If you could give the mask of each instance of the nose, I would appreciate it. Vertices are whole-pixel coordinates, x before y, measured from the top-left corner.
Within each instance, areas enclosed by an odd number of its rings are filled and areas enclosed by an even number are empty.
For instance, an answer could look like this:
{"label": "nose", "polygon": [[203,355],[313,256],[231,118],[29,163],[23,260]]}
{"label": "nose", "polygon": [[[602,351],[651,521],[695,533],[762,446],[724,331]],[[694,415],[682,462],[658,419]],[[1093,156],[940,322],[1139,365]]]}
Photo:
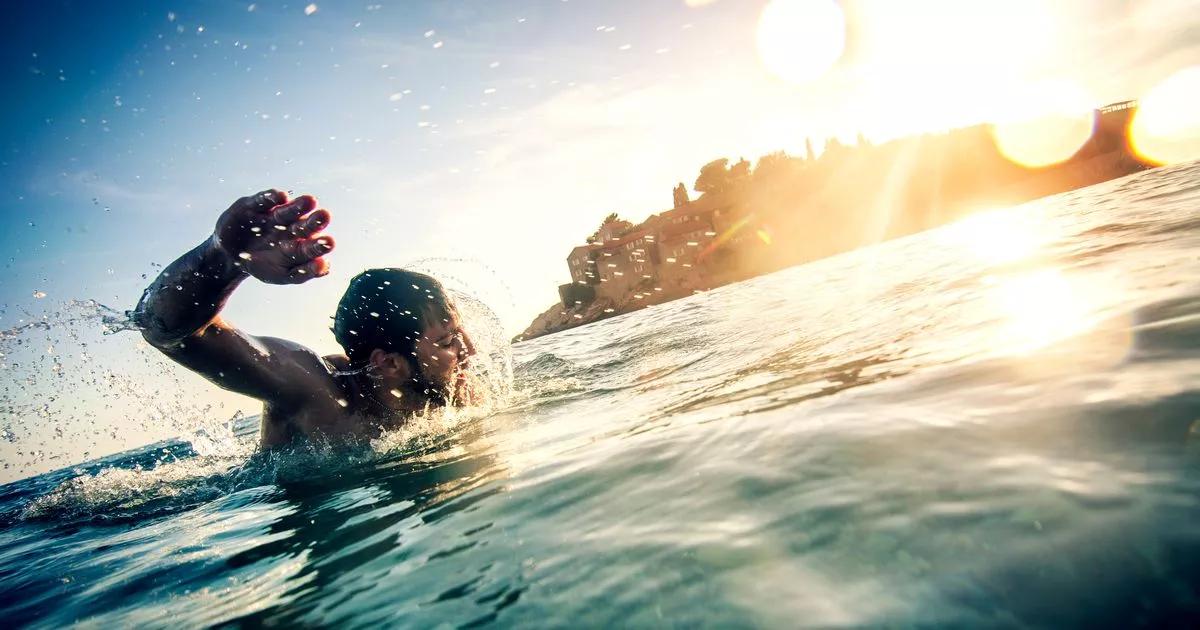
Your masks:
{"label": "nose", "polygon": [[476,349],[470,337],[464,332],[457,337],[457,342],[459,347],[458,356],[460,361],[468,358],[476,354]]}

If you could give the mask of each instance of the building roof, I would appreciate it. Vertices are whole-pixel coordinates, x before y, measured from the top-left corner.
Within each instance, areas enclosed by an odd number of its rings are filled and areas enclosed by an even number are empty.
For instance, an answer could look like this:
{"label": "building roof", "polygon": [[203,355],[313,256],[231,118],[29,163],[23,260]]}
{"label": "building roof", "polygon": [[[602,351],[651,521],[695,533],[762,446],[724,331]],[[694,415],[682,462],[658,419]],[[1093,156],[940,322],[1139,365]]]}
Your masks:
{"label": "building roof", "polygon": [[665,226],[661,231],[662,235],[662,239],[664,242],[681,236],[688,233],[698,231],[707,231],[713,229],[710,225],[697,221],[689,221],[683,223]]}
{"label": "building roof", "polygon": [[570,260],[574,258],[581,252],[585,252],[600,247],[599,245],[595,244],[587,244],[578,246],[572,249],[568,255],[567,259]]}
{"label": "building roof", "polygon": [[733,203],[715,194],[705,194],[700,197],[680,207],[667,210],[655,215],[663,219],[672,218],[681,215],[710,213],[715,210],[722,209],[732,206]]}
{"label": "building roof", "polygon": [[681,216],[708,214],[716,210],[728,208],[733,204],[717,195],[705,194],[683,206],[666,210],[650,216],[623,236],[603,243],[592,243],[575,247],[568,255],[567,260],[573,259],[581,253],[596,250],[613,250],[641,238],[654,238],[660,231],[663,240],[701,229],[697,222],[689,221],[678,224],[671,224],[669,220]]}
{"label": "building roof", "polygon": [[599,246],[603,249],[615,249],[638,239],[653,235],[644,223],[639,228],[630,232],[618,239],[611,240]]}

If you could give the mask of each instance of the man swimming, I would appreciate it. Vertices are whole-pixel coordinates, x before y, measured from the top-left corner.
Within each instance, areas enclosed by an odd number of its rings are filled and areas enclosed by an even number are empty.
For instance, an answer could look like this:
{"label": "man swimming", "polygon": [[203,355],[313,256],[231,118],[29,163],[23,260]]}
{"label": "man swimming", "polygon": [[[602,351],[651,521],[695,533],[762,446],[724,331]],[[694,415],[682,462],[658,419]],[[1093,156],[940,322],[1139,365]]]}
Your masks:
{"label": "man swimming", "polygon": [[334,238],[323,233],[332,216],[307,194],[291,200],[281,191],[269,190],[235,201],[218,219],[212,236],[165,268],[146,290],[134,314],[146,340],[169,357],[225,389],[263,401],[261,442],[264,447],[284,446],[304,437],[334,440],[367,438],[399,424],[424,407],[463,401],[468,395],[464,370],[475,349],[460,320],[457,309],[438,281],[426,275],[400,269],[369,269],[352,279],[337,308],[333,331],[345,354],[323,358],[299,344],[278,338],[252,336],[226,323],[219,314],[230,295],[248,276],[272,284],[300,284],[328,274],[326,256],[334,249]]}

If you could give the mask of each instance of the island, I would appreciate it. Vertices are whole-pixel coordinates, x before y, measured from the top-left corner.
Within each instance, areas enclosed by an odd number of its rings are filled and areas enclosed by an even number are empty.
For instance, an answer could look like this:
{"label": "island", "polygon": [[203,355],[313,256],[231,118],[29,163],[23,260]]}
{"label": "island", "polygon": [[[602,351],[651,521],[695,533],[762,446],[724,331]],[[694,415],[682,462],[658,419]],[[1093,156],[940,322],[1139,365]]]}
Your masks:
{"label": "island", "polygon": [[1093,110],[1091,135],[1070,157],[1056,163],[1029,167],[1007,156],[998,143],[995,125],[987,124],[873,144],[860,135],[853,146],[830,138],[818,157],[809,139],[804,157],[778,152],[762,156],[756,163],[718,159],[703,165],[692,188],[701,195],[693,200],[683,182],[673,188],[673,206],[634,224],[613,213],[604,218],[596,231],[565,256],[571,281],[558,287],[558,301],[538,316],[513,342],[523,341],[660,304],[734,282],[946,224],[978,211],[1002,207],[1099,183],[1160,165],[1137,154],[1131,145],[1129,132],[1138,102],[1124,101]]}

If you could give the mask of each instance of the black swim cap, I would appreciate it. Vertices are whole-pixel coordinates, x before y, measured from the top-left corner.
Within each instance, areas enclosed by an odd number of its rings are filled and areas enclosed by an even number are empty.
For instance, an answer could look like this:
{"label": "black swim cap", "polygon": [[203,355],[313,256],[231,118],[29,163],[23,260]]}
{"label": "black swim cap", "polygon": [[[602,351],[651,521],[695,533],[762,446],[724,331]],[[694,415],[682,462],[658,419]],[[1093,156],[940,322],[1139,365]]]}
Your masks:
{"label": "black swim cap", "polygon": [[353,278],[338,305],[332,330],[338,343],[343,347],[352,365],[364,365],[375,348],[401,354],[416,369],[415,344],[431,322],[448,317],[455,310],[443,287],[436,279],[421,273],[395,268],[378,268],[364,271]]}

